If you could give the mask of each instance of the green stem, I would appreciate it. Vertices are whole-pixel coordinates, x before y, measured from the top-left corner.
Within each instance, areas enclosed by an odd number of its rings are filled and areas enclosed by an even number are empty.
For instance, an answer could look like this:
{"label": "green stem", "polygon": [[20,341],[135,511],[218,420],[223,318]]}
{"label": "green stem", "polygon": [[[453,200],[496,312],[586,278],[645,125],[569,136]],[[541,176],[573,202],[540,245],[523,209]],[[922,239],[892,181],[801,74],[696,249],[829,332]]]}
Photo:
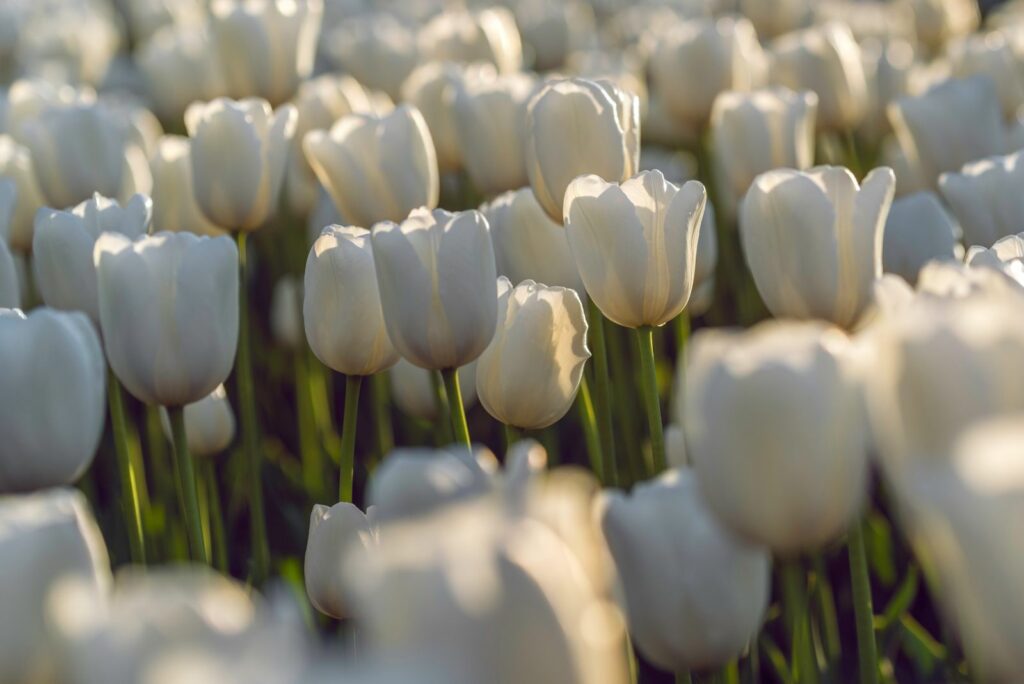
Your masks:
{"label": "green stem", "polygon": [[203,540],[203,533],[193,461],[188,449],[184,413],[184,407],[167,407],[172,430],[172,439],[174,447],[177,481],[182,502],[192,560],[209,565],[209,556]]}
{"label": "green stem", "polygon": [[208,457],[202,460],[201,473],[209,501],[209,512],[211,527],[211,542],[214,567],[219,571],[226,574],[229,569],[228,548],[215,464],[212,457]]}
{"label": "green stem", "polygon": [[346,384],[342,430],[339,484],[339,502],[352,502],[354,473],[354,451],[357,426],[358,405],[360,392],[363,376],[349,375],[346,379]]}
{"label": "green stem", "polygon": [[870,583],[862,528],[859,520],[849,527],[848,537],[849,559],[858,648],[860,679],[861,684],[876,684],[878,675],[877,645],[875,639],[873,623],[874,618]]}
{"label": "green stem", "polygon": [[300,456],[303,483],[307,494],[313,501],[322,501],[324,497],[324,470],[321,447],[319,443],[309,380],[309,371],[303,349],[293,352],[294,379],[297,413]]}
{"label": "green stem", "polygon": [[508,453],[511,448],[519,439],[516,429],[511,425],[503,423],[503,433],[505,453],[507,458]]}
{"label": "green stem", "polygon": [[577,404],[583,429],[588,454],[591,468],[601,483],[606,481],[602,452],[600,435],[588,382],[585,374],[582,377],[577,398]]}
{"label": "green stem", "polygon": [[145,544],[142,523],[141,510],[137,482],[137,475],[129,449],[127,430],[127,420],[124,408],[124,396],[122,387],[114,372],[108,371],[108,402],[122,491],[122,504],[128,536],[131,561],[138,564],[146,564]]}
{"label": "green stem", "polygon": [[458,378],[458,368],[441,370],[449,406],[450,417],[455,440],[468,449],[472,448]]}
{"label": "green stem", "polygon": [[782,566],[783,600],[787,627],[790,631],[794,674],[794,681],[798,684],[816,684],[819,679],[819,674],[811,638],[808,604],[806,590],[806,575],[799,560],[784,561]]}
{"label": "green stem", "polygon": [[240,268],[239,340],[236,369],[241,418],[243,452],[246,460],[249,502],[252,566],[252,578],[255,584],[260,584],[268,575],[270,559],[264,512],[261,473],[262,465],[259,450],[259,429],[253,380],[248,282],[247,233],[240,230],[237,234]]}
{"label": "green stem", "polygon": [[611,403],[608,356],[603,315],[592,299],[588,297],[587,305],[588,329],[594,363],[596,385],[594,398],[599,430],[602,455],[604,460],[602,471],[604,476],[603,483],[608,486],[616,486],[618,482]]}
{"label": "green stem", "polygon": [[815,595],[818,600],[822,630],[828,659],[830,665],[838,663],[841,657],[841,637],[839,629],[834,596],[828,576],[823,556],[819,553],[814,557],[815,589]]}
{"label": "green stem", "polygon": [[451,420],[444,417],[450,416],[449,400],[440,371],[430,370],[429,374],[435,397],[438,418],[435,422],[435,440],[437,446],[446,446],[454,441]]}
{"label": "green stem", "polygon": [[648,424],[655,474],[662,472],[666,467],[666,463],[661,410],[657,387],[657,381],[653,343],[653,327],[645,326],[635,330],[637,340],[639,347],[641,364],[643,397]]}
{"label": "green stem", "polygon": [[677,363],[683,362],[685,348],[690,336],[691,330],[691,322],[689,312],[685,310],[674,319],[674,331],[676,346],[676,353]]}
{"label": "green stem", "polygon": [[377,462],[382,461],[394,448],[394,438],[389,398],[390,394],[387,375],[383,373],[378,373],[371,378],[371,400],[373,415],[373,421],[376,431]]}

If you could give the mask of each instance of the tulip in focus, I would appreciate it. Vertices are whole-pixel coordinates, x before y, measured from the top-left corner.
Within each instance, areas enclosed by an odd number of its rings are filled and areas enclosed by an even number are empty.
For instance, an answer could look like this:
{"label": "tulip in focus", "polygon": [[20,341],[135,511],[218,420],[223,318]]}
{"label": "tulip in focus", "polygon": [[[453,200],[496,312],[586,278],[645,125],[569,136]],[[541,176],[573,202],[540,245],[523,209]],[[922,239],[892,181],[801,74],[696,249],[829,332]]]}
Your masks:
{"label": "tulip in focus", "polygon": [[1001,238],[1020,232],[1024,226],[1024,193],[1020,192],[1024,178],[1024,150],[1007,156],[986,158],[966,164],[958,173],[944,173],[939,180],[940,191],[962,226],[965,244],[989,247]]}
{"label": "tulip in focus", "polygon": [[956,258],[958,237],[960,232],[959,226],[934,193],[923,191],[908,196],[896,199],[892,204],[884,229],[883,260],[883,270],[887,273],[895,273],[912,285],[917,282],[919,272],[928,261],[941,260],[949,261]]}
{"label": "tulip in focus", "polygon": [[364,553],[376,546],[376,532],[368,516],[351,503],[342,502],[329,507],[317,504],[312,509],[304,563],[304,581],[308,597],[315,608],[322,613],[337,619],[348,617],[345,595],[345,588],[342,576],[344,569],[354,554]]}

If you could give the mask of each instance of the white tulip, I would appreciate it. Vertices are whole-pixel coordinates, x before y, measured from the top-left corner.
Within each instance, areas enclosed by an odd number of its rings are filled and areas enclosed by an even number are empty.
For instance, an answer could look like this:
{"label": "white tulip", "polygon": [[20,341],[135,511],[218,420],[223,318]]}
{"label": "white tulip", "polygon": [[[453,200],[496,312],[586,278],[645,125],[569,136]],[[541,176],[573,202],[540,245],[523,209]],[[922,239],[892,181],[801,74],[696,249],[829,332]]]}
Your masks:
{"label": "white tulip", "polygon": [[886,273],[895,273],[911,284],[917,283],[918,274],[924,265],[932,260],[955,260],[960,227],[933,192],[924,191],[897,199],[893,202],[884,228],[883,269]]}
{"label": "white tulip", "polygon": [[238,251],[233,241],[226,236],[217,238],[199,237],[189,233],[162,233],[133,241],[116,233],[105,233],[97,240],[94,255],[98,277],[100,318],[109,365],[128,391],[144,403],[176,407],[199,401],[226,380],[233,366],[238,337]]}
{"label": "white tulip", "polygon": [[55,83],[42,77],[30,77],[15,80],[6,91],[6,103],[4,121],[5,132],[21,144],[25,144],[25,128],[30,125],[47,109],[74,104],[86,104],[95,101],[95,92],[89,87],[76,88],[70,85]]}
{"label": "white tulip", "polygon": [[723,17],[715,19],[696,19],[680,22],[661,31],[650,57],[650,72],[653,86],[660,94],[668,111],[688,125],[704,126],[711,115],[712,106],[717,96],[726,91],[749,91],[762,85],[766,64],[765,56],[752,24],[744,17]]}
{"label": "white tulip", "polygon": [[[439,419],[438,404],[438,392],[430,376],[437,371],[429,371],[414,365],[400,358],[397,364],[390,369],[389,374],[392,398],[397,407],[409,416],[432,423]],[[475,374],[476,370],[475,361],[460,368],[458,380],[464,407],[467,411],[477,403]],[[442,379],[438,376],[435,381],[440,384]]]}
{"label": "white tulip", "polygon": [[602,526],[617,567],[625,597],[630,633],[638,649],[657,666],[672,671],[715,669],[736,658],[757,634],[767,609],[770,591],[771,557],[767,550],[737,537],[714,516],[702,497],[692,470],[670,470],[655,480],[639,484],[628,495],[618,491],[607,491],[602,508]]}
{"label": "white tulip", "polygon": [[80,204],[70,211],[39,210],[36,217],[33,242],[35,281],[44,302],[55,309],[85,312],[95,324],[99,326],[99,307],[96,268],[93,257],[94,248],[101,234],[107,232],[119,233],[132,239],[145,235],[149,227],[152,211],[152,203],[149,197],[135,194],[122,208],[117,202],[95,194],[92,199]]}
{"label": "white tulip", "polygon": [[694,282],[699,232],[706,204],[706,191],[698,181],[689,181],[681,187],[668,182],[660,171],[644,172],[622,183],[608,183],[594,175],[579,177],[570,184],[565,194],[565,223],[570,245],[588,294],[604,315],[614,322],[627,327],[660,326],[677,316],[687,304]]}
{"label": "white tulip", "polygon": [[551,3],[546,0],[522,0],[514,5],[516,22],[520,31],[525,51],[532,54],[532,68],[540,73],[561,67],[571,52],[593,40],[596,34],[594,10],[589,3],[583,0],[570,0],[558,3]]}
{"label": "white tulip", "polygon": [[952,38],[967,35],[976,30],[980,22],[979,5],[971,0],[912,0],[911,4],[915,23],[915,31],[919,40],[933,51],[937,50]]}
{"label": "white tulip", "polygon": [[19,308],[21,304],[21,286],[19,281],[17,265],[5,241],[0,240],[0,309],[11,308]]}
{"label": "white tulip", "polygon": [[285,347],[292,349],[300,349],[305,341],[305,334],[302,313],[303,290],[302,285],[296,278],[286,275],[275,284],[271,300],[270,325],[275,341]]}
{"label": "white tulip", "polygon": [[186,110],[185,121],[191,140],[191,159],[194,196],[202,212],[210,221],[226,230],[255,230],[274,214],[284,175],[289,142],[293,134],[297,116],[294,106],[286,105],[273,112],[267,101],[258,99],[235,101],[224,98],[218,98],[208,103],[194,103]]}
{"label": "white tulip", "polygon": [[714,207],[707,202],[699,232],[693,282],[693,288],[686,309],[691,317],[701,315],[707,312],[712,303],[718,259],[718,243],[716,217]]}
{"label": "white tulip", "polygon": [[160,28],[139,47],[135,56],[135,62],[144,78],[147,92],[157,115],[166,123],[180,125],[187,107],[193,102],[209,100],[225,92],[224,72],[213,46],[210,31],[206,26],[172,24]]}
{"label": "white tulip", "polygon": [[967,265],[973,267],[987,267],[1008,275],[1015,280],[1020,281],[1019,275],[1024,274],[1024,233],[1005,237],[997,241],[989,248],[973,246],[968,249],[964,260]]}
{"label": "white tulip", "polygon": [[186,137],[167,135],[160,137],[156,152],[150,160],[150,167],[154,182],[152,197],[153,218],[152,223],[152,232],[170,231],[175,232],[184,231],[216,237],[226,232],[208,219],[198,205],[194,191],[191,148],[191,141]]}
{"label": "white tulip", "polygon": [[429,59],[465,63],[484,62],[493,63],[500,73],[513,73],[519,71],[522,65],[522,49],[521,40],[514,16],[509,9],[502,7],[493,7],[475,11],[452,9],[439,13],[420,30],[418,38],[421,53]]}
{"label": "white tulip", "polygon": [[891,132],[891,125],[887,113],[889,105],[900,98],[918,90],[918,64],[915,60],[915,49],[908,41],[897,39],[884,41],[878,40],[862,43],[862,60],[868,85],[869,106],[866,116],[858,130],[869,142],[878,143],[883,137]]}
{"label": "white tulip", "polygon": [[339,619],[347,618],[348,612],[343,575],[347,563],[351,562],[353,554],[363,553],[376,546],[376,531],[367,515],[351,503],[341,502],[330,507],[318,504],[314,505],[310,518],[309,530],[304,561],[304,581],[308,597],[315,608],[326,615]]}
{"label": "white tulip", "polygon": [[[557,221],[563,221],[563,199],[571,182],[580,175],[591,173],[614,182],[626,181],[636,173],[639,165],[639,104],[637,98],[609,84],[576,78],[551,82],[534,95],[528,104],[526,130],[526,164],[531,187],[539,202],[551,218]],[[587,145],[575,145],[576,140],[587,140]]]}
{"label": "white tulip", "polygon": [[1013,119],[1024,102],[1024,76],[1020,68],[1020,59],[1003,33],[997,31],[985,34],[977,34],[965,37],[950,44],[946,50],[951,64],[952,76],[960,78],[976,75],[985,75],[992,79],[1002,108],[1004,118],[1008,120]]}
{"label": "white tulip", "polygon": [[496,265],[487,222],[478,211],[454,213],[416,209],[400,224],[384,222],[374,226],[372,237],[374,258],[386,328],[392,344],[405,359],[423,368],[440,370],[458,368],[476,359],[491,341],[497,325]]}
{"label": "white tulip", "polygon": [[882,273],[883,230],[894,192],[895,178],[890,168],[873,169],[860,187],[851,172],[845,168],[825,166],[803,172],[781,169],[763,174],[755,180],[741,207],[740,230],[744,253],[758,290],[769,310],[775,317],[820,318],[847,328],[855,324],[871,303],[872,285]]}
{"label": "white tulip", "polygon": [[681,412],[692,464],[707,502],[718,518],[746,537],[784,554],[813,549],[841,534],[859,513],[867,482],[867,449],[862,401],[849,361],[851,344],[839,330],[816,323],[789,323],[768,321],[747,332],[703,331],[694,336],[687,364],[678,371],[686,392]]}
{"label": "white tulip", "polygon": [[387,369],[397,362],[399,356],[389,338],[381,305],[374,248],[376,241],[367,230],[355,227],[330,226],[324,230],[311,249],[306,264],[304,285],[303,316],[305,335],[314,354],[329,368],[346,375],[367,376]]}
{"label": "white tulip", "polygon": [[15,187],[13,198],[14,205],[4,237],[12,249],[24,253],[29,252],[31,248],[33,224],[35,212],[46,203],[37,182],[32,158],[28,150],[9,136],[0,134],[0,176]]}
{"label": "white tulip", "polygon": [[28,495],[0,497],[0,583],[7,589],[0,593],[0,680],[7,682],[53,681],[53,630],[46,618],[51,592],[70,581],[81,583],[82,589],[101,597],[105,596],[111,582],[109,561],[101,533],[81,492],[73,489],[51,489]]}
{"label": "white tulip", "polygon": [[415,31],[392,13],[377,11],[349,17],[328,35],[328,49],[332,59],[345,72],[350,74],[367,87],[385,92],[393,99],[400,100],[403,84],[420,61]]}
{"label": "white tulip", "polygon": [[965,243],[973,245],[990,246],[1000,238],[1019,232],[1024,226],[1020,221],[1024,215],[1024,194],[1018,191],[1024,181],[1024,150],[1010,155],[983,159],[966,164],[958,173],[944,173],[939,179],[940,190],[963,229]]}
{"label": "white tulip", "polygon": [[[210,394],[196,402],[186,405],[184,409],[184,417],[186,429],[186,441],[190,455],[198,457],[214,456],[222,452],[231,444],[235,434],[235,417],[224,386],[219,384]],[[172,431],[166,409],[161,407],[160,412],[162,428],[168,440],[173,440]]]}
{"label": "white tulip", "polygon": [[436,208],[439,196],[439,178],[435,151],[427,125],[419,111],[410,106],[402,106],[387,115],[355,114],[342,118],[328,131],[312,131],[304,137],[303,146],[307,159],[343,216],[357,225],[369,226],[380,221],[403,221],[416,207]]}
{"label": "white tulip", "polygon": [[805,26],[810,23],[813,18],[813,5],[812,0],[739,0],[738,8],[740,13],[752,22],[762,40],[773,38]]}
{"label": "white tulip", "polygon": [[83,474],[92,461],[102,435],[105,413],[105,365],[99,339],[87,317],[79,312],[67,313],[39,307],[27,317],[18,310],[0,309],[0,432],[5,436],[0,445],[0,492],[23,491],[73,483]]}

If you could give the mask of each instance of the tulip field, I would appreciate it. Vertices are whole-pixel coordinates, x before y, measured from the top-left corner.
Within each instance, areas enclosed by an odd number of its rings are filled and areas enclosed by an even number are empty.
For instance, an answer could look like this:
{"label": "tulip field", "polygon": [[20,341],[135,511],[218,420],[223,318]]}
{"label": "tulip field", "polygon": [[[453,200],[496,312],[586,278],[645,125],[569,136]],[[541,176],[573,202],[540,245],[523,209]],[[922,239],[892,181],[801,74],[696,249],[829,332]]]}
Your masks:
{"label": "tulip field", "polygon": [[947,684],[1024,682],[1024,0],[0,0],[0,684]]}

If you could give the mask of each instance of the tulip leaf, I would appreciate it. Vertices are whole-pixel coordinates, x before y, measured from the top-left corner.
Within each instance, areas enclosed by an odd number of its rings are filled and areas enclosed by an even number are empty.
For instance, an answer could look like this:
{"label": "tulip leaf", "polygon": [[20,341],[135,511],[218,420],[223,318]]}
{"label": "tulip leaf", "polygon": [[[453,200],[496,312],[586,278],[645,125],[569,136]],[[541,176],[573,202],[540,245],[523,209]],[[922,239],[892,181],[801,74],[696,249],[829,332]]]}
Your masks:
{"label": "tulip leaf", "polygon": [[895,559],[893,534],[891,526],[887,519],[876,511],[872,511],[867,517],[865,527],[865,546],[870,568],[877,579],[887,588],[893,586],[898,578]]}

